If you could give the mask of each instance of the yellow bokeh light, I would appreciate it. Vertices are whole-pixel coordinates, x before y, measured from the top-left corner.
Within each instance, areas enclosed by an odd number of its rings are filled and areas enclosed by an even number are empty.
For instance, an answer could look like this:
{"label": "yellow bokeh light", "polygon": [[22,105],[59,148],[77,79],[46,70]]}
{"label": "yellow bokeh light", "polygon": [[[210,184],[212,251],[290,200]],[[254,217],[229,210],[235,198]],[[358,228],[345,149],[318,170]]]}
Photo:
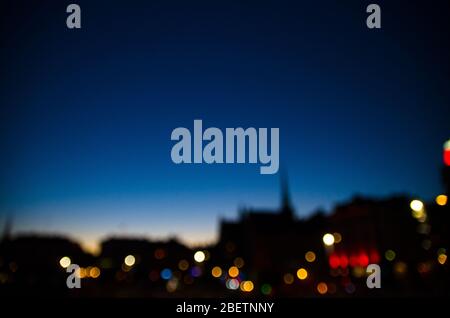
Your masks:
{"label": "yellow bokeh light", "polygon": [[417,217],[417,221],[421,223],[425,223],[427,219],[427,217],[426,213],[423,213],[418,219]]}
{"label": "yellow bokeh light", "polygon": [[307,278],[308,274],[307,270],[303,268],[300,268],[297,272],[297,277],[301,280],[305,280]]}
{"label": "yellow bokeh light", "polygon": [[442,194],[442,195],[437,196],[436,199],[436,203],[441,206],[445,206],[447,203],[448,198],[447,196]]}
{"label": "yellow bokeh light", "polygon": [[418,212],[423,210],[424,206],[423,202],[419,200],[412,200],[410,204],[410,207],[413,211]]}
{"label": "yellow bokeh light", "polygon": [[133,268],[129,266],[124,263],[121,265],[121,267],[122,271],[127,272],[128,272]]}
{"label": "yellow bokeh light", "polygon": [[418,211],[412,210],[411,212],[413,217],[420,221],[422,219],[426,218],[426,214],[424,210],[423,209],[421,210],[416,210]]}
{"label": "yellow bokeh light", "polygon": [[239,274],[239,269],[235,266],[231,266],[233,267],[230,267],[228,271],[228,275],[233,278],[237,277]]}
{"label": "yellow bokeh light", "polygon": [[241,281],[240,287],[242,291],[246,292],[250,292],[254,289],[254,285],[252,281],[243,281],[242,283]]}
{"label": "yellow bokeh light", "polygon": [[407,264],[401,261],[399,261],[394,264],[394,272],[397,274],[403,275],[404,274],[407,272]]}
{"label": "yellow bokeh light", "polygon": [[211,271],[212,276],[216,278],[220,278],[222,275],[222,270],[219,266],[215,266]]}
{"label": "yellow bokeh light", "polygon": [[357,278],[359,278],[363,277],[366,273],[366,268],[365,268],[361,266],[354,266],[356,267],[352,268],[352,275]]}
{"label": "yellow bokeh light", "polygon": [[334,236],[332,234],[328,233],[323,236],[323,242],[326,246],[330,246],[334,244],[335,240]]}
{"label": "yellow bokeh light", "polygon": [[320,282],[317,286],[317,290],[321,295],[322,293],[322,295],[327,293],[328,289],[328,287],[326,283],[322,282]]}
{"label": "yellow bokeh light", "polygon": [[316,254],[314,252],[310,251],[309,251],[305,254],[305,258],[307,262],[311,262],[310,263],[315,261],[316,259]]}
{"label": "yellow bokeh light", "polygon": [[447,259],[447,255],[445,254],[441,254],[438,256],[438,260],[439,264],[444,265],[446,263]]}
{"label": "yellow bokeh light", "polygon": [[86,272],[86,269],[82,267],[81,267],[77,269],[75,273],[78,278],[82,279],[87,277],[88,276]]}
{"label": "yellow bokeh light", "polygon": [[202,251],[197,251],[194,255],[194,260],[199,263],[202,263],[204,261],[206,257],[205,258],[205,253]]}
{"label": "yellow bokeh light", "polygon": [[92,267],[89,272],[90,277],[94,278],[98,278],[100,276],[100,272],[101,273],[99,268],[97,267]]}
{"label": "yellow bokeh light", "polygon": [[286,273],[283,277],[283,279],[285,283],[286,284],[290,285],[291,284],[294,282],[294,276],[292,274],[288,273]]}
{"label": "yellow bokeh light", "polygon": [[336,232],[334,233],[333,234],[334,238],[334,242],[336,243],[340,243],[342,240],[342,235],[340,233]]}
{"label": "yellow bokeh light", "polygon": [[59,263],[62,268],[66,268],[70,266],[71,264],[71,259],[69,257],[65,256],[60,259]]}
{"label": "yellow bokeh light", "polygon": [[125,257],[124,261],[125,265],[130,266],[128,267],[132,267],[135,263],[136,260],[134,256],[133,255],[129,255]]}

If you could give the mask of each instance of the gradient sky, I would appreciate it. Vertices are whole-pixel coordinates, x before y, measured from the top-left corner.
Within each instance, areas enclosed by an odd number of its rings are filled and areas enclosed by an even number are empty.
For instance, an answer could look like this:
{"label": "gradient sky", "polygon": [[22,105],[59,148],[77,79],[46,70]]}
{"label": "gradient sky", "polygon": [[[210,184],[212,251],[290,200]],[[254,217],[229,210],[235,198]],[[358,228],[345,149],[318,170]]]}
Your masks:
{"label": "gradient sky", "polygon": [[314,4],[297,1],[76,1],[82,8],[82,30],[68,30],[65,25],[67,1],[8,1],[1,3],[0,100],[0,220],[12,214],[15,232],[31,231],[63,233],[90,245],[108,234],[144,235],[151,237],[178,236],[189,242],[202,242],[215,239],[219,216],[235,217],[239,206],[276,207],[279,202],[279,175],[259,175],[259,165],[174,165],[170,159],[171,131],[180,125],[192,129],[194,119],[203,119],[204,127],[280,127],[280,164],[288,172],[293,201],[299,216],[305,216],[320,207],[330,210],[335,203],[347,200],[357,193],[374,196],[405,193],[429,200],[442,191],[439,172],[442,161],[442,144],[450,135],[449,1],[412,1],[378,2],[382,8],[382,30],[368,30],[365,25],[367,1],[318,1]]}

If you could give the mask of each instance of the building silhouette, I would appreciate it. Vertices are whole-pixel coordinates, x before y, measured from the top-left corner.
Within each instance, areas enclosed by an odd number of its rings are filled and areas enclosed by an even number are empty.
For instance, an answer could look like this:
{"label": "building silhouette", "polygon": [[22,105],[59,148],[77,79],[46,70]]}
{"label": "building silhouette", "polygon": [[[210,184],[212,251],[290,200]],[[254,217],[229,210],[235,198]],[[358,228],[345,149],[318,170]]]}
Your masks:
{"label": "building silhouette", "polygon": [[[7,222],[0,245],[0,294],[27,296],[46,295],[69,297],[186,297],[265,296],[297,297],[326,295],[339,297],[370,296],[419,296],[428,295],[449,296],[450,290],[446,283],[450,278],[449,264],[447,256],[450,245],[450,204],[441,202],[425,202],[422,209],[414,214],[410,205],[413,196],[400,195],[383,198],[370,198],[358,196],[338,205],[329,213],[319,211],[306,218],[297,217],[290,197],[287,179],[281,178],[280,207],[274,210],[242,208],[236,220],[220,220],[218,241],[211,245],[192,248],[184,245],[174,238],[163,241],[153,241],[142,238],[113,237],[102,241],[100,254],[95,256],[83,251],[77,243],[63,237],[39,235],[11,235],[11,223]],[[79,275],[83,282],[83,289],[71,290],[66,287],[67,272],[62,261],[66,257],[81,267]],[[366,287],[366,267],[370,264],[379,264],[383,273],[383,289],[371,290]],[[245,291],[239,285],[250,281],[253,289]],[[443,169],[443,178],[448,180],[448,169]],[[200,259],[194,256],[200,252]],[[333,240],[325,240],[326,235]]]}

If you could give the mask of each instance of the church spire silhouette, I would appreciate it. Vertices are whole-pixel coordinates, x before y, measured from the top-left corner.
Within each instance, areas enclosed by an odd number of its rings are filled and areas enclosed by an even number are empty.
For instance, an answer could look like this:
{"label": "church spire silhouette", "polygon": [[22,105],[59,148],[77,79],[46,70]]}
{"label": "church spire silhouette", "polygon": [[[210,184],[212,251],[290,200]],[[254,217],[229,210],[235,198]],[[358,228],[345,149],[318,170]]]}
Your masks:
{"label": "church spire silhouette", "polygon": [[287,174],[283,171],[280,175],[281,187],[281,213],[288,216],[292,218],[294,214],[294,210],[292,204],[291,199],[288,182]]}

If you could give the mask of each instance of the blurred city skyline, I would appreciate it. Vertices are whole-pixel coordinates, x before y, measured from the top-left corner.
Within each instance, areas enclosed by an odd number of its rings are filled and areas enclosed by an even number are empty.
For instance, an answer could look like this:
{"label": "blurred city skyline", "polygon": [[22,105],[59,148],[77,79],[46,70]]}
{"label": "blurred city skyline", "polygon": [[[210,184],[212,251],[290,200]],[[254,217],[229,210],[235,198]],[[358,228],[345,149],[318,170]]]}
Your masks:
{"label": "blurred city skyline", "polygon": [[250,165],[174,165],[170,159],[170,132],[177,127],[191,127],[194,119],[202,119],[207,127],[280,127],[280,167],[287,172],[293,201],[298,216],[303,217],[320,208],[330,211],[336,203],[349,200],[357,194],[382,198],[396,193],[411,195],[428,202],[442,192],[439,170],[442,164],[442,144],[448,139],[449,93],[448,1],[437,1],[431,5],[422,1],[380,2],[383,12],[382,30],[368,30],[365,26],[365,5],[358,1],[344,4],[334,1],[311,3],[268,1],[255,6],[229,1],[206,2],[155,1],[130,5],[122,1],[110,1],[107,7],[90,1],[79,1],[82,11],[82,30],[67,30],[64,2],[8,1],[1,4],[2,38],[0,88],[0,226],[11,215],[15,232],[63,233],[92,248],[103,237],[114,234],[159,237],[176,236],[190,244],[214,241],[219,217],[235,217],[241,206],[279,207],[279,175],[262,176]]}

